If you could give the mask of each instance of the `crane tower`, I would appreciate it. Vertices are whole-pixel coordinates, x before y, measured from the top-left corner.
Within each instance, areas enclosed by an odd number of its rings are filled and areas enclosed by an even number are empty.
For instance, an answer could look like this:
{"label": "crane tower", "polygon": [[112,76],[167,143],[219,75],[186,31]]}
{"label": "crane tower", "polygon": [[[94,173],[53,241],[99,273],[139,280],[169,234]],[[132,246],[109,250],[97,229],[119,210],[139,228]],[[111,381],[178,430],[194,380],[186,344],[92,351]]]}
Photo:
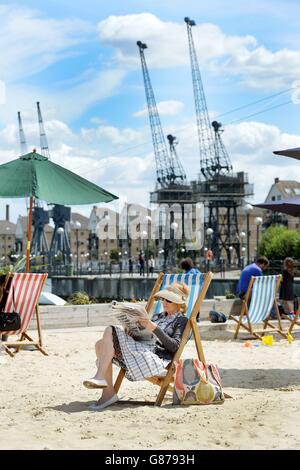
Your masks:
{"label": "crane tower", "polygon": [[[71,252],[70,244],[69,229],[66,223],[71,221],[71,209],[63,205],[56,204],[49,212],[50,216],[53,220],[54,224],[54,229],[51,241],[49,253],[49,261],[50,263],[52,258],[60,253],[63,257],[63,261],[69,260]],[[37,102],[37,110],[40,134],[40,140],[41,154],[49,159],[50,159],[50,155],[48,143],[43,121],[39,102]]]}
{"label": "crane tower", "polygon": [[[150,203],[171,206],[176,203],[181,206],[182,214],[182,238],[184,241],[184,219],[183,214],[184,204],[192,203],[192,193],[190,185],[188,185],[186,175],[175,148],[177,142],[175,137],[171,135],[166,136],[169,142],[170,152],[168,150],[159,115],[144,52],[147,47],[145,43],[138,41],[137,44],[140,56],[147,104],[154,151],[156,167],[156,183],[155,190],[150,193]],[[175,263],[173,258],[175,250],[174,231],[173,229],[174,215],[171,211],[164,223],[170,227],[170,239],[164,239],[164,265]]]}
{"label": "crane tower", "polygon": [[[44,228],[49,222],[49,216],[48,211],[44,210],[41,203],[39,201],[35,201],[33,211],[32,224],[34,228],[33,233],[31,245],[31,253],[37,256],[42,255],[48,254],[49,250],[49,247]],[[20,147],[22,156],[28,152],[27,148],[27,144],[22,122],[21,114],[22,113],[18,112],[18,121],[19,129]]]}
{"label": "crane tower", "polygon": [[245,197],[253,194],[253,186],[249,185],[247,175],[243,172],[234,173],[230,159],[221,137],[222,127],[221,123],[214,121],[210,124],[206,100],[192,32],[192,28],[197,24],[187,16],[184,20],[186,24],[187,30],[192,77],[200,158],[200,171],[198,181],[192,181],[193,195],[195,201],[204,202],[206,209],[206,217],[205,226],[213,229],[212,246],[217,262],[225,252],[229,263],[231,263],[231,250],[235,250],[237,259],[240,264],[240,246],[237,208],[242,205]]}

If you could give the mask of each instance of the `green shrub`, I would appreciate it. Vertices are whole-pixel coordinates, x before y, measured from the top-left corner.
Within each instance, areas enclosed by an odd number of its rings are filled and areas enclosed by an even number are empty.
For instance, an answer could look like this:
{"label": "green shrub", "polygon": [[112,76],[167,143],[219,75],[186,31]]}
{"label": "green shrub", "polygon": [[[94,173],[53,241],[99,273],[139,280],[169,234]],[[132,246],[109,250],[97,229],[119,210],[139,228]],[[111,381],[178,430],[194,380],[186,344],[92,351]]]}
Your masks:
{"label": "green shrub", "polygon": [[225,294],[226,299],[234,299],[236,297],[235,294],[227,290],[226,289]]}
{"label": "green shrub", "polygon": [[280,260],[286,257],[292,257],[298,259],[300,254],[300,233],[295,230],[289,230],[285,227],[277,225],[268,228],[263,235],[260,245],[259,250],[260,255],[263,255],[270,259],[275,259]]}
{"label": "green shrub", "polygon": [[75,292],[67,299],[68,303],[75,305],[83,305],[90,304],[91,302],[87,293],[85,292]]}

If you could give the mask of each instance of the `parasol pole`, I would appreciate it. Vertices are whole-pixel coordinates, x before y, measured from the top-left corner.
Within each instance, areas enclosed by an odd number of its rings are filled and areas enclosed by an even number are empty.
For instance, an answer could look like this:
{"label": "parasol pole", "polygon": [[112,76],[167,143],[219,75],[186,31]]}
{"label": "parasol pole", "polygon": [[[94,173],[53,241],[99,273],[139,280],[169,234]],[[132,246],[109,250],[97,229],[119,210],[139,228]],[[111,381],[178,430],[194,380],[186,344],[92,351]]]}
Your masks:
{"label": "parasol pole", "polygon": [[31,243],[32,227],[32,223],[33,203],[33,196],[30,197],[30,202],[28,220],[27,240],[26,253],[26,272],[30,272],[30,249]]}

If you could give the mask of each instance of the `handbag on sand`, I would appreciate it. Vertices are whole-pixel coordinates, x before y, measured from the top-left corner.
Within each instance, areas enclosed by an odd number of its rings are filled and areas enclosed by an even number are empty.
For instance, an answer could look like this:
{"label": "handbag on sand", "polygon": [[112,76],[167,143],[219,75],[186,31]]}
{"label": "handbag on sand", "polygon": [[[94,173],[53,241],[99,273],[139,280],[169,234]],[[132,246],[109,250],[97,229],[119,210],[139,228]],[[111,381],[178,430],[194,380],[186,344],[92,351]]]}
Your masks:
{"label": "handbag on sand", "polygon": [[20,314],[14,311],[15,309],[14,305],[15,307],[14,288],[13,291],[13,312],[0,312],[0,331],[16,331],[20,329],[21,327],[21,319]]}
{"label": "handbag on sand", "polygon": [[224,403],[224,395],[218,370],[214,364],[206,365],[196,358],[193,359],[181,359],[176,363],[176,367],[173,394],[173,405],[192,405],[196,404],[201,405],[215,403]]}

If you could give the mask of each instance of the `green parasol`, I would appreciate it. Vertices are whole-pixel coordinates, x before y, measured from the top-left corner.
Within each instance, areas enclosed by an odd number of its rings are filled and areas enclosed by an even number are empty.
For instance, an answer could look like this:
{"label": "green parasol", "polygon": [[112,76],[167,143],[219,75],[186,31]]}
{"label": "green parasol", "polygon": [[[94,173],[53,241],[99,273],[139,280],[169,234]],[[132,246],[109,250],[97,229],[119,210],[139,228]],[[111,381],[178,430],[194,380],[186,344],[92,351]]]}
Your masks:
{"label": "green parasol", "polygon": [[33,202],[34,199],[40,199],[52,204],[72,205],[89,204],[100,202],[108,202],[119,198],[91,182],[61,166],[54,163],[47,158],[33,151],[10,162],[0,165],[0,197],[7,198],[30,197],[30,202],[28,224],[28,239],[26,251],[26,271],[29,271],[31,234]]}

